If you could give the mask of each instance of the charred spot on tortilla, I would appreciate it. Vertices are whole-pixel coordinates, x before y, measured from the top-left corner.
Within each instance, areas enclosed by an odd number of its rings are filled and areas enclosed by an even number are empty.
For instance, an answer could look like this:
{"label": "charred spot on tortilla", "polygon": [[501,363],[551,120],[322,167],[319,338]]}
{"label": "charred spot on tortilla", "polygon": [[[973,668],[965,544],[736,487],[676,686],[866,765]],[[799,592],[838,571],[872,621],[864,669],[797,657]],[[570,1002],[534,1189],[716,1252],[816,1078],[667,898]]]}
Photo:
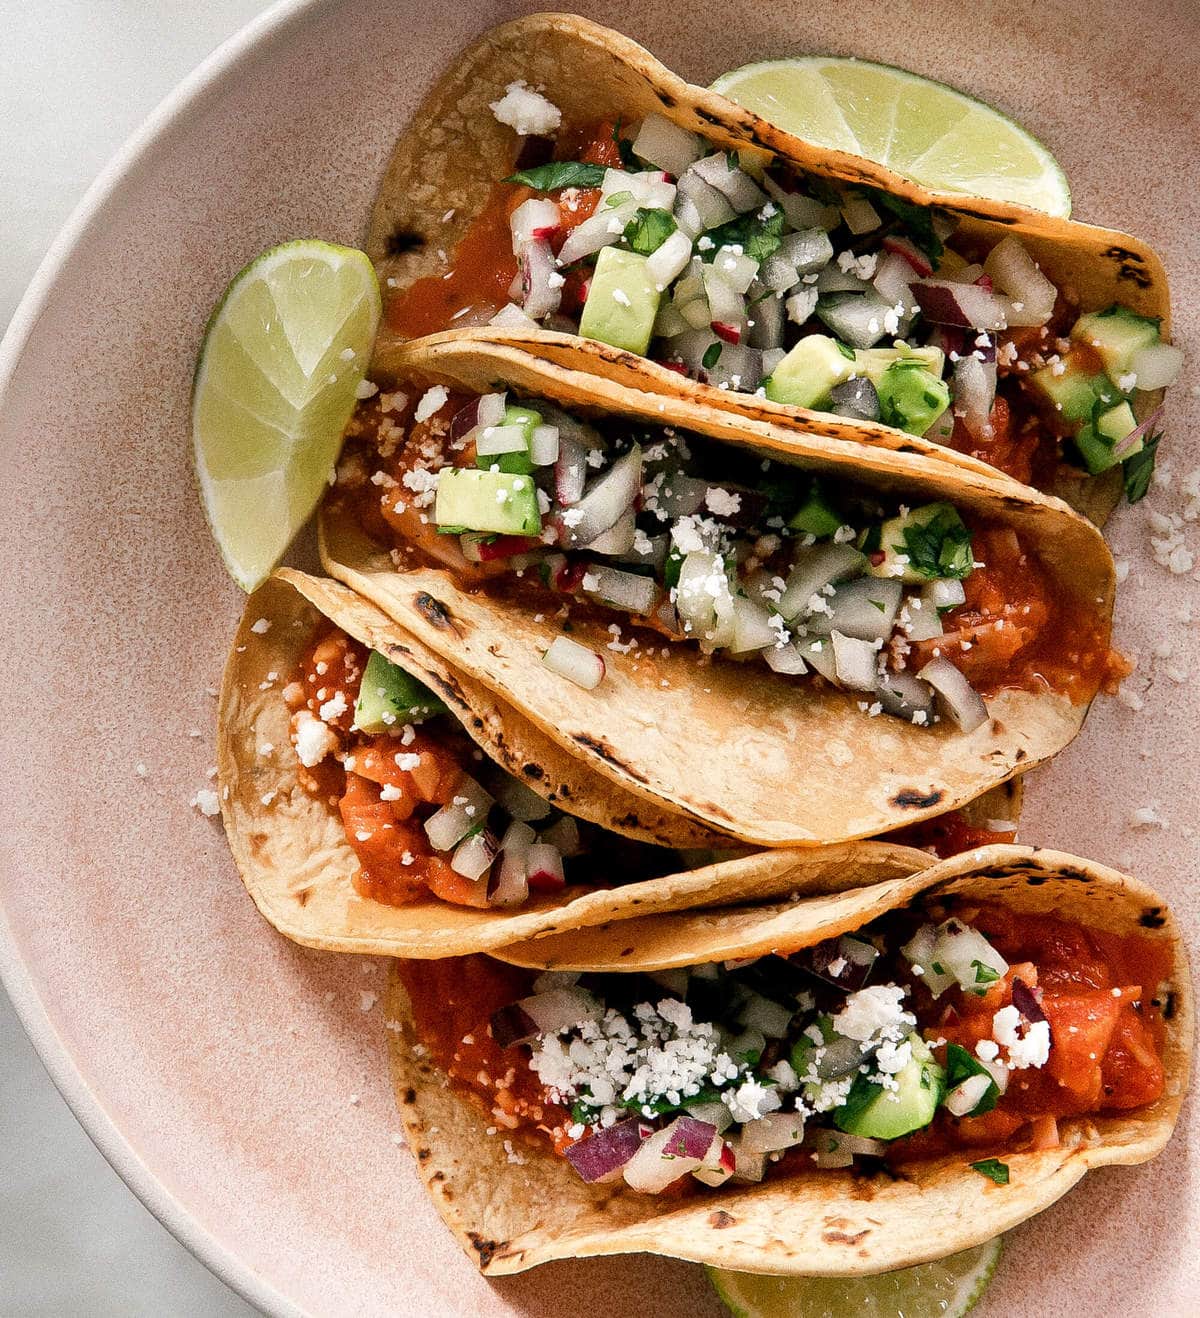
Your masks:
{"label": "charred spot on tortilla", "polygon": [[1162,1008],[1162,1016],[1165,1021],[1170,1021],[1174,1016],[1176,1012],[1177,1002],[1175,991],[1169,991],[1166,995]]}
{"label": "charred spot on tortilla", "polygon": [[944,791],[940,789],[924,792],[919,789],[900,789],[892,799],[892,804],[899,808],[925,809],[934,807],[940,803],[944,796]]}
{"label": "charred spot on tortilla", "polygon": [[708,1218],[709,1225],[714,1229],[726,1229],[735,1225],[737,1219],[722,1208],[711,1213]]}
{"label": "charred spot on tortilla", "polygon": [[1042,886],[1048,881],[1047,876],[1043,875],[1030,875],[1026,880],[1026,884],[1033,887]]}
{"label": "charred spot on tortilla", "polygon": [[425,237],[413,230],[398,226],[388,235],[386,242],[386,256],[394,258],[402,256],[410,252],[422,250],[426,243]]}
{"label": "charred spot on tortilla", "polygon": [[661,104],[666,108],[674,108],[678,103],[675,97],[669,93],[661,90],[657,90],[657,96]]}
{"label": "charred spot on tortilla", "polygon": [[635,780],[644,783],[648,782],[647,778],[636,770],[628,766],[613,753],[607,743],[588,734],[582,733],[574,733],[572,738],[580,747],[593,753],[611,765]]}
{"label": "charred spot on tortilla", "polygon": [[311,889],[307,888],[303,888],[295,892],[294,896],[299,904],[303,907],[308,903]]}
{"label": "charred spot on tortilla", "polygon": [[[445,1173],[439,1170],[432,1173],[430,1180],[433,1182],[441,1182],[445,1180]],[[443,1190],[443,1197],[447,1197],[448,1191]]]}
{"label": "charred spot on tortilla", "polygon": [[543,768],[539,765],[530,761],[522,767],[522,771],[526,777],[536,780],[540,780],[545,776]]}
{"label": "charred spot on tortilla", "polygon": [[421,1148],[416,1151],[417,1160],[422,1162],[428,1160],[431,1155],[430,1149],[426,1148]]}
{"label": "charred spot on tortilla", "polygon": [[1162,908],[1155,906],[1144,911],[1139,918],[1139,925],[1148,929],[1158,929],[1164,927],[1166,920]]}
{"label": "charred spot on tortilla", "polygon": [[504,1248],[504,1244],[493,1240],[489,1240],[470,1230],[467,1234],[470,1243],[477,1253],[482,1267],[487,1267],[491,1262],[498,1251]]}
{"label": "charred spot on tortilla", "polygon": [[822,1234],[822,1241],[831,1244],[842,1244],[850,1247],[857,1246],[871,1233],[869,1227],[855,1233],[849,1233],[836,1229],[825,1230]]}
{"label": "charred spot on tortilla", "polygon": [[430,625],[439,628],[445,628],[452,625],[452,619],[447,607],[427,592],[421,591],[416,594],[413,601],[417,610]]}
{"label": "charred spot on tortilla", "polygon": [[416,1092],[414,1088],[409,1087],[404,1092],[402,1096],[402,1101],[407,1105],[414,1105],[416,1102]]}
{"label": "charred spot on tortilla", "polygon": [[1018,747],[1014,756],[1015,762],[1019,762],[1027,757],[1027,753],[1024,748]]}

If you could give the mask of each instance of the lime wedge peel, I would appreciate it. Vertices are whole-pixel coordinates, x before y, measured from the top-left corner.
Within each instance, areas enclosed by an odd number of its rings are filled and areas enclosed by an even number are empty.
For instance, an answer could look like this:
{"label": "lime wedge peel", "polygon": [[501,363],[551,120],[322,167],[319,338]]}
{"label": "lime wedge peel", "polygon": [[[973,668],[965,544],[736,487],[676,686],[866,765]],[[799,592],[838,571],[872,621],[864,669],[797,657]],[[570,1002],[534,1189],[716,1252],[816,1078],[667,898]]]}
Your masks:
{"label": "lime wedge peel", "polygon": [[1064,219],[1071,213],[1070,189],[1063,171],[1046,147],[1019,125],[999,111],[954,88],[895,67],[851,58],[811,55],[746,65],[720,77],[711,88],[781,128],[819,147],[838,150],[869,159],[934,192],[961,194],[1021,204]]}
{"label": "lime wedge peel", "polygon": [[716,1291],[735,1318],[887,1318],[962,1318],[977,1302],[993,1277],[1002,1249],[1002,1237],[997,1238],[943,1259],[873,1276],[831,1277],[791,1277],[765,1276],[707,1268]]}
{"label": "lime wedge peel", "polygon": [[360,251],[316,240],[296,240],[271,249],[247,265],[231,282],[206,326],[193,385],[192,416],[194,455],[203,504],[215,539],[232,576],[243,589],[252,591],[269,575],[316,506],[330,478],[369,361],[382,307],[378,283],[370,260]]}

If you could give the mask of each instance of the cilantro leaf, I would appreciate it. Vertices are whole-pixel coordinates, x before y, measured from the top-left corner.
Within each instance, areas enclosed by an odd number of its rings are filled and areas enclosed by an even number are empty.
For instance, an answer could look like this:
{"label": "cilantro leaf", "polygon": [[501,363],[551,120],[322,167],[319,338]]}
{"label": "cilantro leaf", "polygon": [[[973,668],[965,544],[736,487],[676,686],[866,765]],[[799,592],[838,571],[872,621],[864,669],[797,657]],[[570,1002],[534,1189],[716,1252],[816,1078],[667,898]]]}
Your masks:
{"label": "cilantro leaf", "polygon": [[701,255],[710,263],[721,246],[740,246],[744,254],[753,260],[761,262],[776,252],[781,244],[784,216],[782,210],[776,209],[774,213],[764,218],[760,213],[752,213],[740,216],[707,232],[705,236],[712,240],[713,247]]}
{"label": "cilantro leaf", "polygon": [[721,351],[721,343],[717,341],[709,346],[702,358],[702,366],[706,369],[710,369],[716,365],[720,357]]}
{"label": "cilantro leaf", "polygon": [[874,203],[900,220],[915,244],[935,263],[939,261],[944,251],[944,245],[932,226],[933,213],[931,209],[902,199],[877,189],[867,188],[866,193]]}
{"label": "cilantro leaf", "polygon": [[445,535],[457,535],[466,533],[471,529],[464,525],[450,524],[446,524],[437,526],[437,533]]}
{"label": "cilantro leaf", "polygon": [[971,533],[953,508],[947,505],[940,508],[936,515],[922,524],[913,523],[905,526],[903,533],[904,548],[911,568],[926,578],[967,578],[973,569],[972,540]]}
{"label": "cilantro leaf", "polygon": [[1155,468],[1156,450],[1163,436],[1160,431],[1147,439],[1142,449],[1125,460],[1123,464],[1124,486],[1125,495],[1130,505],[1139,502],[1146,495]]}
{"label": "cilantro leaf", "polygon": [[951,1043],[947,1045],[945,1089],[948,1093],[956,1088],[965,1080],[976,1075],[986,1075],[990,1083],[977,1104],[968,1115],[977,1116],[993,1110],[996,1106],[1000,1095],[999,1089],[994,1080],[984,1066],[969,1052],[959,1044]]}
{"label": "cilantro leaf", "polygon": [[550,163],[519,171],[503,180],[508,183],[522,184],[539,191],[551,191],[571,187],[599,187],[603,181],[606,169],[602,166],[574,161],[550,162]]}
{"label": "cilantro leaf", "polygon": [[984,985],[992,983],[1000,978],[1000,974],[996,969],[980,960],[973,960],[971,965],[975,972],[975,985]]}
{"label": "cilantro leaf", "polygon": [[1009,1185],[1009,1167],[995,1158],[989,1158],[980,1161],[971,1163],[971,1167],[982,1175],[993,1181],[997,1185]]}
{"label": "cilantro leaf", "polygon": [[665,209],[639,207],[624,229],[623,238],[636,253],[648,256],[658,249],[676,229],[677,225],[671,213]]}

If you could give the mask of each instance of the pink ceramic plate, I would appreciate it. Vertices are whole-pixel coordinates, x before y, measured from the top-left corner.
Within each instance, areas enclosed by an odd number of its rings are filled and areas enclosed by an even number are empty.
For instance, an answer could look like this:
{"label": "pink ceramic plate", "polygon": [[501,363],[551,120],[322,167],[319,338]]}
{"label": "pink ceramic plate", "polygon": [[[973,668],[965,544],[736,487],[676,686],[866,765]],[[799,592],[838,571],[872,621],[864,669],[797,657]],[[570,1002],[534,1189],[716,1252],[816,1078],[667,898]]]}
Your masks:
{"label": "pink ceramic plate", "polygon": [[[561,1265],[493,1284],[481,1280],[436,1221],[399,1139],[384,1062],[380,964],[307,952],[284,942],[258,916],[234,873],[219,826],[188,807],[212,760],[213,686],[241,603],[205,531],[188,459],[188,386],[204,317],[228,278],[258,251],[293,235],[357,242],[390,142],[434,74],[471,36],[526,7],[468,2],[436,9],[407,0],[317,0],[283,4],[216,55],[165,105],[97,185],[44,264],[0,352],[0,526],[6,567],[0,595],[10,642],[5,668],[0,958],[8,987],[54,1078],[97,1143],[150,1208],[230,1283],[271,1313],[366,1314],[715,1315],[701,1270],[645,1258]],[[855,52],[948,79],[1009,110],[1054,147],[1074,186],[1077,215],[1141,233],[1165,255],[1189,366],[1171,401],[1164,482],[1145,504],[1117,515],[1113,543],[1130,568],[1119,610],[1121,643],[1140,660],[1128,704],[1101,702],[1080,741],[1032,783],[1023,835],[1131,868],[1169,896],[1200,947],[1194,820],[1200,716],[1195,684],[1200,595],[1191,572],[1176,577],[1154,561],[1150,539],[1176,535],[1200,552],[1199,498],[1176,534],[1157,516],[1188,515],[1185,474],[1200,464],[1199,239],[1194,166],[1200,14],[1187,0],[1014,2],[992,6],[910,0],[777,5],[652,0],[642,6],[590,5],[583,12],[626,31],[698,82],[749,59],[796,50]],[[1094,1174],[1064,1202],[1018,1232],[984,1309],[993,1314],[1165,1315],[1196,1311],[1200,1210],[1194,1118],[1155,1164]]]}

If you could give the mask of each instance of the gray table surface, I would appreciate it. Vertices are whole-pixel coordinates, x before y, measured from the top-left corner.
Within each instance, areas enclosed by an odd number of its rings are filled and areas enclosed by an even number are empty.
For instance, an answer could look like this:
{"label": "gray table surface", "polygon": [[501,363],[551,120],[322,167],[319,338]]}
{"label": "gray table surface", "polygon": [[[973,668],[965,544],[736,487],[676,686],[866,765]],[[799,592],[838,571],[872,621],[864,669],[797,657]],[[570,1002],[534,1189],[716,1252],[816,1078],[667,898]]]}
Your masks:
{"label": "gray table surface", "polygon": [[[262,0],[0,0],[0,252],[0,330],[6,325],[50,241],[106,161],[166,93],[218,44],[268,5]],[[255,1311],[207,1271],[145,1210],[96,1151],[50,1082],[0,990],[0,1318],[244,1318]]]}

